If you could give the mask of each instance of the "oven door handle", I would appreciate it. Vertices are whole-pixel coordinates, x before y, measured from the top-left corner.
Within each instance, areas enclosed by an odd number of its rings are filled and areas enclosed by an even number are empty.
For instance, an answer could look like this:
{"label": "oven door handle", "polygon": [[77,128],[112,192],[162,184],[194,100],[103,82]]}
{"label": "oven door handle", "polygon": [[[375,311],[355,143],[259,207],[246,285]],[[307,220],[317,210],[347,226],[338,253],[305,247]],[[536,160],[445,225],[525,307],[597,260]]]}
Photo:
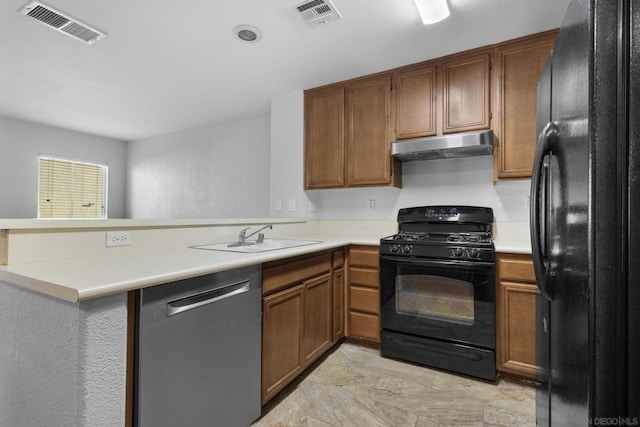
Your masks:
{"label": "oven door handle", "polygon": [[459,260],[431,260],[415,258],[408,258],[385,255],[380,255],[380,261],[387,261],[400,264],[409,265],[416,265],[428,267],[455,267],[459,269],[470,270],[492,270],[496,267],[494,262],[469,261]]}

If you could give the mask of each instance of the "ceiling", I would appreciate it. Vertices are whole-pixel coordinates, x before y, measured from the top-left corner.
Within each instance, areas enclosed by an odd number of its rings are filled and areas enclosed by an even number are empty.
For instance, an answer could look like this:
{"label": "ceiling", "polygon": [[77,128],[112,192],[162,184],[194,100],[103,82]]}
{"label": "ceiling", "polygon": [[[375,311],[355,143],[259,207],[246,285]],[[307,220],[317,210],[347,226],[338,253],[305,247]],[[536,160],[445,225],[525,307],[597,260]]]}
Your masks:
{"label": "ceiling", "polygon": [[[292,6],[299,2],[294,0],[81,0],[44,0],[46,4],[108,34],[105,38],[89,46],[19,13],[28,0],[1,0],[0,10],[0,114],[122,140],[134,140],[267,112],[273,95],[299,89],[306,89],[558,27],[570,0],[448,0],[451,12],[449,19],[430,26],[422,26],[413,0],[332,0],[343,19],[315,27],[305,23]],[[247,43],[233,38],[232,27],[248,23],[262,30],[263,39],[257,43]]]}

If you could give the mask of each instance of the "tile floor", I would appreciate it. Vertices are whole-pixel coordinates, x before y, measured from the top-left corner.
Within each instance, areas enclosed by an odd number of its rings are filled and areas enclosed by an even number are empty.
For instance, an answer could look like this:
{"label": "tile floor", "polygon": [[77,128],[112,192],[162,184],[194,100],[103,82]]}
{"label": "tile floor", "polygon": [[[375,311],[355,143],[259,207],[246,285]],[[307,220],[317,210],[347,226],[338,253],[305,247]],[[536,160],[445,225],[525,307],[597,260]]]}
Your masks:
{"label": "tile floor", "polygon": [[393,360],[381,358],[377,349],[345,341],[301,379],[295,381],[263,408],[263,416],[252,426],[357,426],[370,427],[377,426],[410,427],[443,426],[535,426],[535,389],[531,386],[504,380],[492,384]]}

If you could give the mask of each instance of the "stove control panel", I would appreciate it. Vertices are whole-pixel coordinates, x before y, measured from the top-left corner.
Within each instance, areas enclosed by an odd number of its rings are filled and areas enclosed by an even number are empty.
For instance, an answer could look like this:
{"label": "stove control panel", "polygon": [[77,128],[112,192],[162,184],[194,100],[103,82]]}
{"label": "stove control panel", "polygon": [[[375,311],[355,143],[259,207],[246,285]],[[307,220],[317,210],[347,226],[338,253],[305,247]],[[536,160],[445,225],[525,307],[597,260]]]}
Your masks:
{"label": "stove control panel", "polygon": [[393,255],[422,258],[443,259],[456,259],[468,261],[478,261],[489,262],[494,261],[494,251],[492,247],[485,248],[448,246],[444,245],[437,245],[427,246],[416,244],[408,244],[400,242],[396,243],[383,243],[381,245],[381,253],[388,253]]}
{"label": "stove control panel", "polygon": [[457,208],[449,208],[442,207],[438,208],[430,208],[426,210],[425,217],[435,217],[439,219],[448,218],[456,218],[459,214]]}

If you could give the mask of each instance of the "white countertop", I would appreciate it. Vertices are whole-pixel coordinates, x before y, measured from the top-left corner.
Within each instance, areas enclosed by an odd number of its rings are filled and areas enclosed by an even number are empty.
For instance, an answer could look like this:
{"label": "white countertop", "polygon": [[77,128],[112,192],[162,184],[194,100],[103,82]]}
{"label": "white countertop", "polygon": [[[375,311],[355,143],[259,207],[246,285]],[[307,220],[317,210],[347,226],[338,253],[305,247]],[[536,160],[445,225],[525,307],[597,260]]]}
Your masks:
{"label": "white countertop", "polygon": [[496,252],[503,253],[529,254],[531,254],[532,249],[529,240],[495,240],[494,244]]}
{"label": "white countertop", "polygon": [[[23,240],[13,241],[10,246],[14,249],[30,255],[31,260],[18,257],[20,262],[6,262],[0,266],[0,280],[8,282],[68,301],[76,302],[106,296],[220,271],[282,259],[354,244],[379,245],[379,239],[395,232],[395,223],[335,222],[313,224],[297,219],[238,219],[232,220],[192,220],[154,221],[108,220],[104,222],[19,220],[3,220],[0,225],[16,227]],[[134,239],[135,246],[112,251],[104,250],[104,230],[113,227],[139,230],[154,227],[153,236],[158,236],[161,228],[177,229],[184,234],[191,230],[197,237],[198,244],[217,243],[231,240],[216,240],[222,235],[216,235],[211,228],[200,228],[205,226],[226,227],[235,234],[240,226],[264,223],[282,224],[277,229],[286,234],[282,237],[304,240],[318,240],[323,243],[252,254],[216,251],[189,248],[191,244],[179,239],[169,247],[159,245],[162,240],[148,238],[138,233]],[[531,254],[531,249],[526,224],[501,224],[494,243],[496,252]],[[31,256],[37,247],[42,254],[61,255],[56,258]],[[71,240],[43,240],[45,236],[70,236]],[[211,236],[211,242],[201,241],[200,234]],[[287,227],[303,232],[286,235]],[[81,242],[88,242],[89,246],[78,245],[78,235],[83,236]],[[62,253],[57,249],[63,247],[68,251]],[[27,237],[20,231],[25,230]]]}
{"label": "white countertop", "polygon": [[0,266],[0,279],[21,286],[71,302],[76,302],[115,294],[210,273],[336,248],[351,244],[379,245],[380,236],[366,235],[357,236],[320,234],[316,235],[295,236],[297,238],[307,240],[319,240],[323,243],[254,254],[215,251],[187,248],[176,248],[145,251],[43,262],[38,262]]}

